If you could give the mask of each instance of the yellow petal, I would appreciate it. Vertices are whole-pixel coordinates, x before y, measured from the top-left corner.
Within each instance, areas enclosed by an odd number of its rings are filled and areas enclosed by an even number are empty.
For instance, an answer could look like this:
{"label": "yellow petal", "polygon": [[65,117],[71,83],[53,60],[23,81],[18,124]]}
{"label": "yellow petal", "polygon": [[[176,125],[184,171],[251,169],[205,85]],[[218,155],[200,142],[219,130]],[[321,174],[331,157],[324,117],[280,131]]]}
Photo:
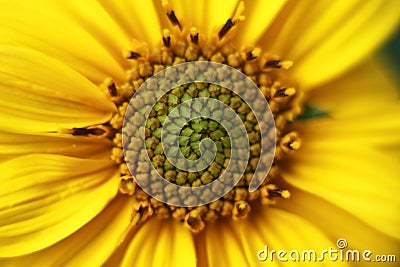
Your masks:
{"label": "yellow petal", "polygon": [[118,177],[114,163],[108,160],[93,160],[72,158],[63,156],[34,154],[13,159],[0,165],[1,180],[0,195],[0,257],[6,257],[17,256],[34,252],[47,247],[68,236],[83,226],[99,213],[116,194],[117,190]]}
{"label": "yellow petal", "polygon": [[155,6],[152,1],[142,1],[138,0],[128,1],[121,0],[111,1],[103,0],[99,2],[110,15],[120,26],[125,32],[129,36],[143,42],[146,42],[151,45],[158,44],[161,40],[161,29],[158,17],[165,14],[157,14]]}
{"label": "yellow petal", "polygon": [[386,65],[377,58],[366,61],[359,65],[355,68],[341,77],[329,83],[317,88],[311,93],[307,103],[329,112],[331,117],[340,118],[354,118],[361,119],[364,117],[368,118],[375,115],[380,116],[384,115],[399,114],[394,110],[390,113],[390,109],[395,108],[395,106],[400,107],[400,102],[398,97],[399,93],[399,86],[394,75],[390,73],[390,66]]}
{"label": "yellow petal", "polygon": [[[400,199],[398,195],[400,188],[400,182],[398,178],[400,167],[398,160],[382,152],[370,147],[368,143],[364,143],[362,135],[367,136],[372,133],[359,131],[361,137],[351,131],[340,135],[325,135],[320,133],[319,128],[323,127],[327,129],[334,128],[335,124],[340,124],[340,121],[334,121],[329,124],[325,122],[322,126],[315,123],[304,125],[304,129],[299,129],[302,136],[303,144],[296,154],[290,159],[283,175],[286,181],[296,187],[320,197],[350,213],[372,227],[388,235],[400,238],[398,227],[400,219],[397,215],[400,209]],[[369,124],[366,129],[370,128]]]}
{"label": "yellow petal", "polygon": [[346,1],[317,2],[310,0],[298,2],[289,2],[266,33],[258,42],[270,51],[295,62],[293,69],[294,75],[303,88],[309,89],[336,77],[358,63],[380,45],[395,29],[399,21],[398,3],[394,0],[384,1],[376,0],[367,2],[358,0]]}
{"label": "yellow petal", "polygon": [[287,1],[286,0],[272,1],[257,0],[253,1],[245,1],[245,10],[243,14],[245,18],[244,22],[239,26],[240,28],[235,39],[238,43],[238,44],[243,46],[256,44],[256,42],[265,32],[281,10]]}
{"label": "yellow petal", "polygon": [[[182,22],[182,26],[186,29],[190,29],[192,27],[196,27],[200,32],[200,34],[204,34],[208,36],[217,34],[213,30],[217,27],[225,24],[228,19],[233,17],[232,16],[239,0],[232,0],[214,1],[210,0],[198,1],[170,0],[169,2],[170,6],[174,11],[178,19]],[[160,15],[161,16],[165,15],[165,11],[162,11]],[[170,26],[169,22],[167,25]]]}
{"label": "yellow petal", "polygon": [[223,0],[219,1],[211,1],[206,5],[205,10],[203,22],[205,19],[205,32],[209,35],[214,33],[212,32],[215,28],[225,24],[227,20],[233,16],[236,7],[239,1],[235,0]]}
{"label": "yellow petal", "polygon": [[[196,27],[200,32],[202,34],[207,34],[208,30],[207,25],[209,17],[208,17],[206,11],[207,7],[215,1],[208,0],[198,1],[173,0],[169,1],[171,7],[174,11],[178,19],[184,28],[188,30],[192,27]],[[159,14],[160,17],[166,16],[165,7]],[[167,26],[171,26],[170,21],[164,25]]]}
{"label": "yellow petal", "polygon": [[323,137],[323,139],[319,138],[314,138],[311,142],[319,142],[319,140],[327,144],[337,143],[339,136],[341,141],[351,145],[351,143],[376,145],[389,147],[395,147],[395,143],[400,143],[400,137],[398,133],[400,130],[400,122],[399,118],[400,104],[398,97],[398,85],[396,84],[395,77],[392,77],[385,68],[388,68],[375,58],[374,60],[368,60],[339,79],[314,90],[307,101],[310,105],[315,106],[329,113],[329,118],[323,120],[309,121],[306,126],[301,126],[308,134],[307,128],[311,129],[314,136]]}
{"label": "yellow petal", "polygon": [[206,226],[204,233],[200,233],[200,235],[204,235],[203,240],[205,244],[206,254],[206,259],[205,259],[210,267],[227,266],[250,266],[248,259],[246,257],[243,245],[240,239],[240,232],[235,229],[233,223],[237,223],[230,221],[222,220],[215,223],[211,223]]}
{"label": "yellow petal", "polygon": [[[246,254],[252,266],[279,266],[346,266],[345,262],[330,262],[329,259],[315,263],[307,260],[301,261],[303,250],[316,250],[316,260],[321,256],[321,251],[331,248],[335,248],[335,244],[324,232],[305,219],[292,213],[280,209],[264,207],[258,207],[258,209],[253,211],[247,220],[244,220],[240,227],[241,231],[242,242],[246,249]],[[291,257],[291,250],[297,250],[300,254],[300,261],[295,261],[291,259],[297,257],[294,253]],[[281,257],[284,260],[280,260],[277,255],[280,250],[286,251],[286,254]],[[271,259],[271,250],[275,250],[275,253]],[[265,261],[259,260],[258,256],[263,259],[267,256]],[[265,251],[260,253],[260,249]]]}
{"label": "yellow petal", "polygon": [[63,128],[81,127],[107,121],[115,109],[114,104],[91,82],[73,70],[59,62],[40,53],[32,50],[4,46],[0,46],[0,84],[1,96],[0,101],[1,127],[5,130],[32,132],[45,131],[56,131]]}
{"label": "yellow petal", "polygon": [[0,258],[0,265],[5,267],[12,266],[30,266],[34,267],[49,266],[100,266],[113,251],[118,243],[122,232],[130,222],[131,204],[127,198],[123,197],[117,197],[97,216],[76,232],[65,239],[57,243],[50,247],[35,253],[23,256],[11,258]]}
{"label": "yellow petal", "polygon": [[[294,74],[300,83],[305,87],[310,88],[339,76],[347,70],[355,65],[371,53],[395,30],[399,20],[398,1],[379,1],[373,1],[363,2],[350,16],[336,25],[338,28],[327,38],[315,43],[310,51],[302,55],[302,59],[297,61],[297,65],[294,69]],[[292,58],[289,53],[288,57]],[[295,56],[292,57],[296,60]]]}
{"label": "yellow petal", "polygon": [[[345,211],[338,205],[329,202],[312,194],[304,192],[294,188],[290,188],[291,196],[290,201],[279,201],[278,204],[279,207],[306,219],[317,228],[323,231],[333,240],[337,240],[344,237],[348,244],[348,249],[356,249],[360,251],[369,250],[373,251],[372,259],[377,255],[388,255],[396,253],[396,249],[399,245],[399,241],[388,236],[372,228],[364,222],[358,219],[350,213]],[[382,266],[377,263],[368,262],[368,266]],[[385,266],[396,266],[396,264],[385,263]],[[336,244],[333,248],[337,249]]]}
{"label": "yellow petal", "polygon": [[122,81],[126,75],[122,66],[126,64],[125,60],[121,61],[122,57],[122,50],[118,56],[117,50],[129,44],[129,40],[108,16],[96,1],[74,2],[60,2],[44,0],[34,2],[18,1],[3,1],[0,16],[2,31],[0,35],[0,43],[33,48],[44,53],[61,60],[93,81],[99,83],[109,76]]}
{"label": "yellow petal", "polygon": [[400,126],[399,115],[400,109],[395,109],[391,108],[383,117],[380,113],[366,116],[359,119],[354,118],[342,119],[339,124],[338,121],[333,118],[327,118],[320,120],[310,121],[299,127],[303,128],[307,127],[313,130],[310,134],[306,129],[305,131],[315,138],[311,140],[307,138],[303,143],[308,142],[312,143],[311,146],[316,145],[320,145],[327,148],[336,150],[335,145],[341,150],[353,150],[358,146],[372,146],[376,148],[380,148],[400,143],[400,135],[399,137]]}
{"label": "yellow petal", "polygon": [[55,134],[44,134],[38,135],[30,134],[19,134],[0,131],[0,163],[6,160],[28,154],[33,154],[37,153],[46,154],[54,154],[82,158],[109,158],[112,144],[109,140],[65,135]]}
{"label": "yellow petal", "polygon": [[127,249],[121,266],[154,267],[158,266],[183,267],[196,266],[196,259],[194,243],[190,232],[185,229],[182,224],[171,219],[169,220],[160,220],[155,218],[148,221],[139,229],[130,243]]}

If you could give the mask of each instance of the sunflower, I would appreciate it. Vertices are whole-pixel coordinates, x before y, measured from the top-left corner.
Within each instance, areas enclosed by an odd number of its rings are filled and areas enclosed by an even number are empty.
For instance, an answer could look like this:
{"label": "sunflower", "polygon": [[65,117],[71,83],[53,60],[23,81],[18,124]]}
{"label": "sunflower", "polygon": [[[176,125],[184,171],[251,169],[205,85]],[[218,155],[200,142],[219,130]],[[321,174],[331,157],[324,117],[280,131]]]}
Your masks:
{"label": "sunflower", "polygon": [[[3,1],[0,13],[0,107],[1,113],[0,148],[0,266],[278,266],[286,264],[277,258],[271,259],[270,250],[316,250],[338,249],[337,240],[345,241],[349,249],[370,250],[375,255],[397,255],[400,247],[399,214],[399,116],[398,87],[379,59],[368,57],[397,27],[399,20],[398,1],[250,1],[245,3],[236,1],[54,1]],[[250,115],[242,117],[252,139],[252,158],[242,179],[232,191],[218,200],[200,207],[180,208],[162,203],[143,192],[129,172],[124,158],[121,131],[127,104],[134,93],[147,79],[159,71],[180,63],[201,60],[223,63],[242,71],[256,83],[269,103],[275,119],[277,144],[275,160],[267,178],[260,188],[251,193],[246,190],[257,162],[258,136]],[[222,153],[220,166],[193,177],[170,167],[158,153],[157,165],[173,183],[195,186],[210,182],[214,169],[223,166],[226,155]],[[195,89],[185,88],[164,105],[170,105],[176,97],[184,97],[190,90],[224,97],[230,104],[235,96],[225,94],[221,88],[211,92],[211,85],[194,84]],[[326,259],[318,264],[351,265],[365,263]],[[310,262],[288,260],[288,264],[310,266]],[[151,153],[157,149],[156,140],[149,140]],[[264,261],[259,259],[261,254],[270,256]]]}

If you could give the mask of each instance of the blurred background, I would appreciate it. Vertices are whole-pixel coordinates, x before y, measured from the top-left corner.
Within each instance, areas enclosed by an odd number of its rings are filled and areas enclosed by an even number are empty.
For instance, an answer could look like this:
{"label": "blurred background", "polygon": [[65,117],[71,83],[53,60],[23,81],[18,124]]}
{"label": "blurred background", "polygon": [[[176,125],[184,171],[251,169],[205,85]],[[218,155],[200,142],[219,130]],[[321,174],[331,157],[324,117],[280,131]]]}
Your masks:
{"label": "blurred background", "polygon": [[393,67],[393,73],[392,73],[397,79],[397,83],[399,91],[400,89],[400,30],[398,30],[387,43],[386,45],[382,47],[378,53],[385,61]]}

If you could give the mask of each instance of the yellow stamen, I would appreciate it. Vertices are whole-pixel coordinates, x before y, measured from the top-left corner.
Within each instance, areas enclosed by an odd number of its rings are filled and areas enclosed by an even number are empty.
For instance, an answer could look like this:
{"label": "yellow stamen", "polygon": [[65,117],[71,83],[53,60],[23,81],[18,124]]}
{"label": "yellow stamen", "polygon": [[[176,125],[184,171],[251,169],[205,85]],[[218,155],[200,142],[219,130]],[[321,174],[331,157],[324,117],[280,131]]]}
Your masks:
{"label": "yellow stamen", "polygon": [[194,233],[198,233],[202,231],[204,229],[205,225],[205,224],[200,215],[196,210],[194,210],[185,215],[184,224],[186,228],[187,228]]}
{"label": "yellow stamen", "polygon": [[136,59],[141,57],[141,54],[133,51],[128,50],[124,52],[124,57],[128,59]]}
{"label": "yellow stamen", "polygon": [[243,21],[245,19],[245,15],[244,17],[243,13],[245,9],[245,6],[243,1],[240,1],[237,8],[236,9],[234,14],[232,18],[232,21],[235,23],[239,21]]}
{"label": "yellow stamen", "polygon": [[164,29],[163,32],[163,38],[162,36],[163,43],[165,47],[170,48],[171,46],[171,35],[169,30],[168,29]]}
{"label": "yellow stamen", "polygon": [[293,62],[291,61],[283,61],[279,59],[273,58],[271,60],[271,58],[267,60],[264,60],[263,67],[266,71],[268,71],[276,69],[284,69],[286,70],[292,67],[293,66]]}
{"label": "yellow stamen", "polygon": [[246,60],[251,60],[255,59],[259,57],[261,53],[261,49],[259,48],[255,48],[247,53],[246,54]]}
{"label": "yellow stamen", "polygon": [[291,150],[296,150],[300,148],[301,144],[300,138],[299,138],[297,133],[295,132],[291,132],[287,134],[280,140],[280,145],[283,150],[283,151],[288,152]]}
{"label": "yellow stamen", "polygon": [[290,143],[289,146],[292,150],[296,150],[300,148],[300,142],[298,141],[294,141]]}
{"label": "yellow stamen", "polygon": [[286,70],[292,67],[293,66],[293,62],[291,61],[282,61],[281,63],[280,61],[280,65],[283,69],[287,69]]}
{"label": "yellow stamen", "polygon": [[169,6],[169,1],[167,0],[163,0],[161,1],[163,8],[168,8]]}
{"label": "yellow stamen", "polygon": [[135,191],[136,184],[131,176],[127,176],[129,177],[122,177],[121,181],[120,179],[119,189],[122,194],[124,194],[133,195],[133,194]]}
{"label": "yellow stamen", "polygon": [[235,203],[234,206],[232,213],[232,217],[235,221],[236,220],[242,219],[247,217],[251,209],[250,205],[245,201],[239,201]]}
{"label": "yellow stamen", "polygon": [[199,44],[199,33],[195,27],[192,27],[190,30],[190,40],[192,44],[197,45]]}
{"label": "yellow stamen", "polygon": [[291,194],[290,193],[288,190],[284,190],[281,192],[281,196],[286,199],[289,199]]}

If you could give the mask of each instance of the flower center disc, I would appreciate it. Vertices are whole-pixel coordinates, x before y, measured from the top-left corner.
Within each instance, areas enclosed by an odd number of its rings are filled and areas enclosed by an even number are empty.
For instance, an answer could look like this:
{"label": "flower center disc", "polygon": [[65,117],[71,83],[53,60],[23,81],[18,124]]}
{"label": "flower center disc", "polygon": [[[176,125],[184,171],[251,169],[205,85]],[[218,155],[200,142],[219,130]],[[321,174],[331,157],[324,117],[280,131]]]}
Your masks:
{"label": "flower center disc", "polygon": [[[153,214],[163,218],[172,217],[183,222],[185,226],[195,233],[201,231],[205,226],[205,222],[211,222],[220,217],[231,216],[234,220],[246,217],[250,211],[250,203],[259,200],[264,204],[274,204],[276,197],[289,198],[289,192],[280,188],[280,163],[285,154],[298,149],[301,144],[296,132],[291,132],[287,126],[300,112],[300,97],[285,74],[285,70],[291,67],[292,63],[281,59],[256,47],[237,50],[229,41],[233,37],[231,29],[235,27],[239,20],[237,15],[230,19],[209,39],[194,28],[187,31],[179,21],[173,11],[167,9],[167,16],[173,26],[172,30],[163,30],[160,47],[151,49],[145,44],[137,42],[125,55],[131,63],[131,68],[127,72],[127,80],[120,85],[108,78],[99,87],[106,92],[118,108],[118,112],[105,125],[96,125],[85,128],[73,129],[76,135],[92,135],[109,138],[114,142],[111,158],[120,166],[121,180],[119,186],[119,192],[133,197],[135,214],[132,220],[141,221]],[[162,144],[162,124],[175,106],[190,99],[205,97],[218,100],[235,110],[246,130],[250,147],[250,156],[246,161],[247,165],[237,184],[226,194],[210,203],[194,207],[181,207],[163,203],[142,190],[135,182],[136,177],[130,172],[124,157],[122,129],[125,115],[135,120],[135,114],[126,114],[131,99],[143,83],[153,75],[169,67],[192,61],[207,61],[225,64],[240,71],[250,78],[258,86],[259,91],[269,104],[276,127],[276,147],[274,161],[268,176],[257,190],[249,192],[248,188],[259,160],[261,147],[259,126],[252,112],[240,97],[226,88],[209,83],[195,82],[169,88],[169,92],[158,101],[152,108],[144,128],[146,152],[157,173],[173,184],[189,188],[194,188],[210,184],[218,179],[227,166],[231,156],[232,143],[227,134],[227,129],[211,118],[198,118],[188,121],[178,133],[180,134],[178,151],[188,160],[199,160],[201,153],[201,140],[209,138],[215,143],[216,154],[211,164],[206,168],[197,172],[186,171],[171,164],[165,154]],[[149,166],[138,166],[135,171],[139,172]]]}

